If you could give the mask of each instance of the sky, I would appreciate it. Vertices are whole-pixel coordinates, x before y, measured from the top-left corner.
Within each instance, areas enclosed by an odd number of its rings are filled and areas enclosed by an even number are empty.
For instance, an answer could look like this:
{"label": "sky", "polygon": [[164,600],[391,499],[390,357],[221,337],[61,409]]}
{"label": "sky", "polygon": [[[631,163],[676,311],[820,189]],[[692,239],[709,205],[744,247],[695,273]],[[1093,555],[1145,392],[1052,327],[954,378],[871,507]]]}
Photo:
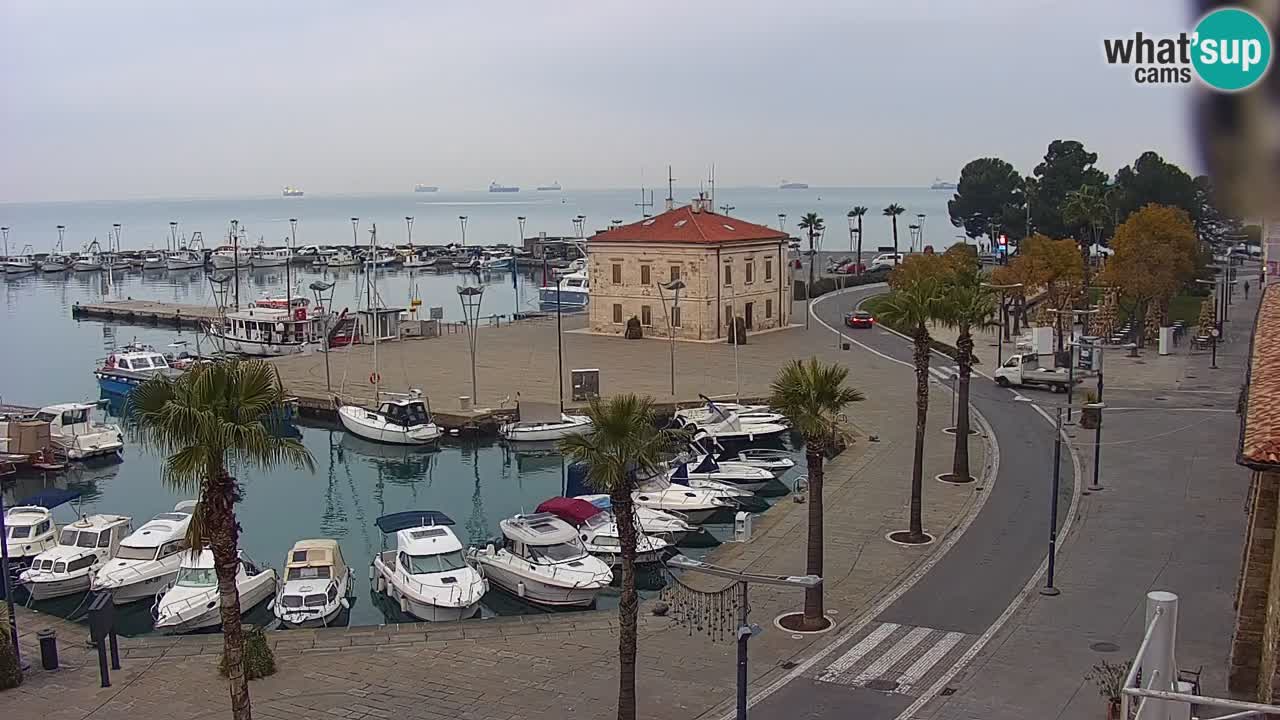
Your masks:
{"label": "sky", "polygon": [[397,192],[420,182],[451,189],[482,189],[491,181],[528,186],[556,181],[568,188],[611,188],[661,184],[668,164],[699,176],[714,162],[721,187],[771,185],[785,179],[821,186],[919,186],[939,177],[955,180],[963,163],[980,156],[1002,156],[1027,175],[1053,138],[1081,139],[1111,174],[1147,149],[1198,172],[1189,135],[1186,86],[1139,86],[1129,70],[1105,65],[1102,38],[1175,33],[1191,25],[1189,5],[1171,0],[1144,2],[1033,0],[768,1],[560,0],[549,2],[332,2],[316,0],[148,2],[0,0],[0,202],[275,195],[288,183],[315,194]]}

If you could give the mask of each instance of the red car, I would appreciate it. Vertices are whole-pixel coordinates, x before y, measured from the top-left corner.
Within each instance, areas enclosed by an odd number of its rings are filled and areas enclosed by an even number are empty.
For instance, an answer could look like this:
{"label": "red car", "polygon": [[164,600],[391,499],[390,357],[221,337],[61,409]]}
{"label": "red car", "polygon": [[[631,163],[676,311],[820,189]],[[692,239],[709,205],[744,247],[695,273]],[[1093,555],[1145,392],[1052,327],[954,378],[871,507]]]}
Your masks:
{"label": "red car", "polygon": [[875,324],[875,319],[873,315],[866,311],[858,310],[847,313],[845,317],[845,323],[848,327],[855,328],[872,328]]}

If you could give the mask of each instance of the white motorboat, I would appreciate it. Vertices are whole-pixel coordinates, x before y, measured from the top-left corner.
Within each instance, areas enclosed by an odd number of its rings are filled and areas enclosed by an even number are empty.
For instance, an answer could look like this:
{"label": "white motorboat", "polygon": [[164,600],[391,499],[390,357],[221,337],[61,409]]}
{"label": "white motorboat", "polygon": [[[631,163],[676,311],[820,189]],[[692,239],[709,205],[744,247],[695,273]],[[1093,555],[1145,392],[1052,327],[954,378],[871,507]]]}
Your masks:
{"label": "white motorboat", "polygon": [[795,461],[787,451],[773,448],[749,448],[741,450],[735,454],[728,450],[712,436],[700,430],[693,435],[690,446],[696,455],[707,454],[713,455],[718,462],[735,462],[770,471],[775,477],[779,477],[796,465]]}
{"label": "white motorboat", "polygon": [[[219,626],[222,622],[216,574],[212,550],[206,548],[193,558],[191,552],[180,553],[181,565],[174,582],[158,596],[152,609],[156,629],[177,632],[186,632]],[[273,596],[275,590],[277,577],[273,569],[260,566],[248,559],[241,553],[238,564],[236,583],[242,615]]]}
{"label": "white motorboat", "polygon": [[585,258],[577,258],[571,262],[568,266],[561,268],[555,268],[552,273],[558,277],[563,277],[571,274],[580,273],[584,273],[588,270]]}
{"label": "white motorboat", "polygon": [[536,513],[528,516],[519,515],[500,521],[502,536],[501,547],[490,544],[482,550],[471,549],[469,555],[479,562],[490,582],[505,591],[534,604],[552,606],[585,607],[593,604],[598,593],[612,582],[612,571],[606,563],[587,552],[574,528],[551,513]]}
{"label": "white motorboat", "polygon": [[[690,523],[678,513],[664,511],[633,503],[633,511],[640,531],[649,536],[666,540],[674,546],[691,533],[696,533],[701,530]],[[586,501],[603,510],[611,510],[612,504],[608,494],[586,494],[576,496],[577,499]]]}
{"label": "white motorboat", "polygon": [[588,273],[584,270],[568,274],[559,279],[555,285],[544,285],[539,290],[539,297],[541,304],[545,305],[572,308],[582,308],[588,305],[590,297],[590,283]]}
{"label": "white motorboat", "polygon": [[268,247],[260,245],[251,252],[250,263],[254,269],[286,266],[292,260],[292,251],[287,247]]}
{"label": "white motorboat", "polygon": [[171,366],[167,357],[150,346],[138,343],[130,343],[110,355],[102,361],[102,365],[94,371],[101,390],[106,393],[118,396],[127,396],[133,389],[157,375],[163,375],[172,379],[182,374],[182,370]]}
{"label": "white motorboat", "polygon": [[116,455],[123,450],[123,433],[118,425],[97,422],[91,417],[96,405],[79,403],[65,403],[41,407],[35,418],[50,424],[50,441],[72,460],[81,460],[99,456]]}
{"label": "white motorboat", "polygon": [[[538,506],[537,513],[545,512],[553,514],[576,528],[583,545],[590,554],[604,561],[612,567],[620,567],[622,559],[621,541],[618,523],[611,509],[603,509],[587,501],[575,498],[557,497],[545,501]],[[649,536],[640,529],[637,522],[636,555],[635,564],[654,564],[663,560],[671,544],[663,538]]]}
{"label": "white motorboat", "polygon": [[749,422],[742,419],[735,413],[715,408],[716,412],[703,422],[694,422],[678,415],[673,417],[673,421],[679,426],[694,432],[702,429],[721,443],[730,442],[754,442],[779,437],[790,430],[787,426],[779,423],[763,422]]}
{"label": "white motorboat", "polygon": [[6,257],[0,263],[6,275],[19,275],[33,272],[37,269],[38,265],[32,253],[32,247],[26,244],[19,255]]}
{"label": "white motorboat", "polygon": [[703,484],[705,480],[719,485],[750,492],[759,491],[775,480],[774,475],[768,470],[739,463],[718,463],[712,455],[704,454],[697,458],[695,462],[681,462],[667,475],[672,483],[688,485],[692,487],[716,487]]}
{"label": "white motorboat", "polygon": [[336,624],[341,614],[349,609],[355,592],[353,570],[345,564],[338,541],[330,539],[309,539],[296,542],[287,555],[282,582],[272,602],[272,612],[287,627],[326,627]]}
{"label": "white motorboat", "polygon": [[416,252],[409,252],[404,256],[403,265],[406,269],[418,269],[433,268],[437,261],[433,258],[425,258],[420,254]]}
{"label": "white motorboat", "polygon": [[763,405],[745,405],[729,402],[718,402],[707,400],[707,404],[701,407],[681,409],[676,411],[674,415],[699,425],[703,425],[717,422],[730,413],[736,414],[742,423],[753,424],[760,424],[764,423],[786,425],[790,424],[787,418]]}
{"label": "white motorboat", "polygon": [[47,255],[39,264],[39,268],[42,273],[54,273],[65,272],[70,271],[74,261],[71,257],[60,253]]}
{"label": "white motorboat", "polygon": [[118,253],[103,254],[103,266],[106,271],[128,271],[132,266],[129,258]]}
{"label": "white motorboat", "polygon": [[199,269],[203,268],[205,263],[203,254],[194,250],[185,248],[168,253],[164,260],[166,268],[170,270],[178,270]]}
{"label": "white motorboat", "polygon": [[592,426],[589,416],[562,414],[559,421],[519,421],[501,425],[499,432],[504,439],[512,442],[531,441],[554,441],[559,440],[573,433],[580,433],[589,431]]}
{"label": "white motorboat", "polygon": [[86,516],[62,528],[58,544],[42,552],[34,558],[30,566],[18,578],[33,600],[43,600],[88,591],[96,571],[115,555],[124,536],[129,533],[131,520],[128,516],[95,514]]}
{"label": "white motorboat", "polygon": [[326,268],[336,268],[355,267],[361,264],[360,259],[346,249],[340,249],[330,254],[321,254],[315,262],[318,266]]}
{"label": "white motorboat", "polygon": [[196,501],[184,501],[177,504],[173,511],[159,514],[147,522],[123,540],[113,558],[100,567],[93,579],[91,589],[111,591],[114,604],[119,605],[152,598],[175,578],[181,563],[180,554],[190,549],[186,536]]}
{"label": "white motorboat", "polygon": [[102,257],[97,248],[96,241],[92,241],[90,245],[89,249],[77,256],[72,263],[72,270],[76,272],[96,272],[104,269]]}
{"label": "white motorboat", "polygon": [[164,270],[168,268],[168,260],[165,254],[154,251],[150,251],[143,255],[142,262],[142,270],[147,271]]}
{"label": "white motorboat", "polygon": [[374,267],[383,268],[392,266],[402,264],[403,260],[399,254],[391,250],[376,250],[369,255],[365,260],[365,265],[369,267]]}
{"label": "white motorboat", "polygon": [[396,549],[382,551],[374,557],[369,571],[375,592],[384,593],[399,605],[401,611],[416,618],[431,622],[455,621],[475,617],[480,611],[480,601],[489,588],[488,581],[475,560],[471,559],[452,530],[453,520],[439,511],[405,511],[377,518],[376,524],[385,535],[394,534]]}
{"label": "white motorboat", "polygon": [[633,493],[633,501],[638,505],[665,511],[678,513],[690,523],[700,525],[722,509],[736,508],[733,498],[746,491],[731,492],[725,489],[705,488],[697,488],[684,485],[673,484],[665,478],[655,478],[648,481]]}
{"label": "white motorboat", "polygon": [[486,270],[502,270],[513,269],[515,265],[515,258],[510,252],[498,250],[487,250],[482,253],[480,260],[480,268]]}
{"label": "white motorboat", "polygon": [[7,546],[10,562],[20,567],[28,566],[31,560],[46,550],[54,547],[58,544],[57,535],[58,530],[49,509],[36,505],[20,505],[6,508],[4,520],[7,530]]}
{"label": "white motorboat", "polygon": [[404,445],[427,445],[436,443],[443,433],[433,421],[420,391],[413,390],[408,394],[388,393],[379,393],[379,406],[377,411],[354,405],[339,406],[338,415],[345,430],[359,437],[376,442]]}
{"label": "white motorboat", "polygon": [[263,298],[253,302],[245,309],[228,313],[222,321],[210,323],[207,327],[208,335],[226,352],[259,357],[276,357],[304,352],[308,346],[321,344],[323,329],[323,315],[309,312],[310,299],[295,295],[289,302],[282,298]]}
{"label": "white motorboat", "polygon": [[216,248],[211,255],[211,263],[215,269],[231,269],[237,267],[244,269],[251,268],[252,252],[247,248],[227,245]]}

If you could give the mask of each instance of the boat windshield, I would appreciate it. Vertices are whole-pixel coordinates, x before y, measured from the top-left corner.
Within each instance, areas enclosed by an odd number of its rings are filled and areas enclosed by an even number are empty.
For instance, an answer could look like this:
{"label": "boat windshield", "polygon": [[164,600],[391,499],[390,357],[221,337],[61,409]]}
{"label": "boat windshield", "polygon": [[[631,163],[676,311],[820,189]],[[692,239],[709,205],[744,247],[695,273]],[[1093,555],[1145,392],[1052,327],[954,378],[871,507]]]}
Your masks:
{"label": "boat windshield", "polygon": [[464,569],[467,565],[461,550],[444,553],[433,555],[409,555],[406,569],[409,574],[422,574],[454,571]]}
{"label": "boat windshield", "polygon": [[176,579],[176,585],[186,587],[214,587],[217,583],[217,578],[214,568],[192,568],[184,567],[180,569]]}
{"label": "boat windshield", "polygon": [[530,554],[534,559],[554,563],[580,559],[586,552],[575,537],[571,542],[540,546],[529,545]]}
{"label": "boat windshield", "polygon": [[615,522],[611,511],[601,511],[587,518],[584,524],[587,528],[595,529],[613,522]]}
{"label": "boat windshield", "polygon": [[28,525],[21,525],[19,526],[14,526],[10,528],[9,537],[12,539],[24,539],[30,537],[33,527]]}
{"label": "boat windshield", "polygon": [[152,560],[156,558],[158,548],[154,547],[134,547],[126,545],[121,545],[116,555],[116,559],[123,560]]}
{"label": "boat windshield", "polygon": [[331,577],[331,568],[327,566],[322,566],[318,567],[296,567],[288,568],[286,580],[327,579]]}

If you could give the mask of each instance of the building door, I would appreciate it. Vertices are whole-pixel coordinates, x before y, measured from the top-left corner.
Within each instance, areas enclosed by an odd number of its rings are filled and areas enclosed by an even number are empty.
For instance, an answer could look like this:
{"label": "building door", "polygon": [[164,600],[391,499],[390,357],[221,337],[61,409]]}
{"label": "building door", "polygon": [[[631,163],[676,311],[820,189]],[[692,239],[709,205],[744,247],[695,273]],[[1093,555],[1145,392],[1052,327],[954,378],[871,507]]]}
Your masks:
{"label": "building door", "polygon": [[749,302],[745,304],[744,310],[745,328],[749,330],[753,329],[753,309],[754,303]]}

